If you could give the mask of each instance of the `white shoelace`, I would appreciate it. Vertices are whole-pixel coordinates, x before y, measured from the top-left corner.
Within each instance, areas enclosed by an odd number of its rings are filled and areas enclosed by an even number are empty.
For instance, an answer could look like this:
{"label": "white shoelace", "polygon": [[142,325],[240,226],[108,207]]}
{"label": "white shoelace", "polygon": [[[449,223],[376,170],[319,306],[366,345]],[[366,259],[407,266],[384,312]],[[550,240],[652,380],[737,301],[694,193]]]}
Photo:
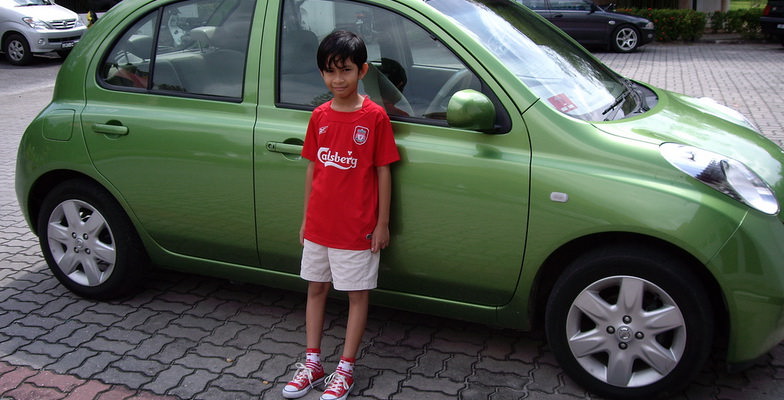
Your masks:
{"label": "white shoelace", "polygon": [[325,382],[327,386],[326,392],[333,391],[331,392],[340,394],[340,389],[341,387],[345,393],[350,387],[346,380],[346,376],[338,372],[334,372],[326,378]]}
{"label": "white shoelace", "polygon": [[307,384],[312,385],[313,376],[312,374],[312,370],[303,363],[296,363],[294,367],[297,371],[292,381],[299,383],[303,382],[303,378],[307,379]]}

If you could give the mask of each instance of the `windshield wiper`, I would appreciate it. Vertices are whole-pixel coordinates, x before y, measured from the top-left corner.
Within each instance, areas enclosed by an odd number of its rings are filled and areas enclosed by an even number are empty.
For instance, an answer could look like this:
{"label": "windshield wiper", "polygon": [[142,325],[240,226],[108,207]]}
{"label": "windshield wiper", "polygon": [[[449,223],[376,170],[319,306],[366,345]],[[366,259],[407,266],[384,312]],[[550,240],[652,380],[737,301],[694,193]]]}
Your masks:
{"label": "windshield wiper", "polygon": [[620,95],[616,97],[615,101],[605,110],[602,113],[602,115],[605,115],[620,105],[624,100],[631,92],[631,91],[628,85],[624,85],[624,88]]}

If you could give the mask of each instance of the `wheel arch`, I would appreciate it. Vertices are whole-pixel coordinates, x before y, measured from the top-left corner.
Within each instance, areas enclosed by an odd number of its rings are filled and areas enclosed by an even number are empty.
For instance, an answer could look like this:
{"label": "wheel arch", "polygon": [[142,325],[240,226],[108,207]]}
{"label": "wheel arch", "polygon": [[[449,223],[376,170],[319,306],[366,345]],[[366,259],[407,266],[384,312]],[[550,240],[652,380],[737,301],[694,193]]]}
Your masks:
{"label": "wheel arch", "polygon": [[4,46],[2,47],[4,48],[6,41],[11,35],[17,34],[21,35],[27,39],[27,38],[21,31],[13,30],[8,30],[4,32],[3,33],[1,38],[0,36],[0,46]]}
{"label": "wheel arch", "polygon": [[715,338],[717,342],[723,344],[728,336],[729,328],[727,304],[722,291],[718,282],[705,265],[688,252],[671,243],[658,238],[640,234],[625,232],[607,232],[578,238],[561,246],[548,257],[539,269],[536,275],[529,303],[529,312],[532,328],[537,329],[543,328],[547,301],[550,294],[557,280],[571,263],[589,250],[604,247],[623,245],[627,244],[647,247],[659,251],[666,252],[683,260],[704,286],[710,298],[714,316],[716,331]]}
{"label": "wheel arch", "polygon": [[26,211],[29,217],[30,227],[34,234],[38,235],[37,228],[37,223],[43,202],[47,195],[52,190],[59,184],[65,181],[77,179],[88,181],[105,190],[116,200],[114,194],[98,181],[86,174],[72,170],[52,170],[39,177],[31,186],[27,196],[27,202]]}

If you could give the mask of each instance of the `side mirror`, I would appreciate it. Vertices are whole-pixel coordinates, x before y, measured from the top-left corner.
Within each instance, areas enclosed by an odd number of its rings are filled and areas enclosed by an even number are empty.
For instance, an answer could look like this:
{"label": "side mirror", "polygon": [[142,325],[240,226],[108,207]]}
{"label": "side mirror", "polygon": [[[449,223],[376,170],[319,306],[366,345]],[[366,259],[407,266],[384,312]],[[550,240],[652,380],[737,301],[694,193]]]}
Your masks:
{"label": "side mirror", "polygon": [[485,95],[473,89],[466,89],[457,92],[450,98],[447,109],[447,121],[449,126],[457,128],[482,131],[489,131],[493,129],[496,117],[496,110],[491,100]]}

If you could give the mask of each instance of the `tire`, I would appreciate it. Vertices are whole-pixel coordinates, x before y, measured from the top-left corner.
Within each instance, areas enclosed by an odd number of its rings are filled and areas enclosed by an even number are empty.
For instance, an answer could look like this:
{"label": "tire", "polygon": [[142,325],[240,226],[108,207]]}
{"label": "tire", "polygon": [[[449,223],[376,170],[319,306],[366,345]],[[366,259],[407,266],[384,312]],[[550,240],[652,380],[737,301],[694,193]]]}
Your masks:
{"label": "tire", "polygon": [[138,283],[146,274],[148,261],[140,240],[127,216],[112,196],[102,188],[92,182],[81,180],[71,180],[60,184],[48,194],[43,202],[38,221],[39,243],[48,266],[60,283],[79,296],[100,300],[122,298],[136,289]]}
{"label": "tire", "polygon": [[11,64],[20,66],[29,64],[32,60],[33,55],[32,55],[29,44],[23,35],[18,34],[11,34],[6,40],[3,47],[6,57]]}
{"label": "tire", "polygon": [[616,52],[625,53],[633,52],[638,48],[640,40],[640,33],[635,27],[628,25],[617,27],[612,35],[610,43],[611,49]]}
{"label": "tire", "polygon": [[705,364],[713,342],[713,315],[706,291],[684,262],[678,258],[641,246],[618,246],[588,253],[573,262],[556,283],[548,300],[545,317],[546,336],[554,355],[569,376],[588,390],[605,397],[622,399],[664,397],[681,390]]}
{"label": "tire", "polygon": [[68,50],[57,50],[56,53],[64,60],[65,60],[72,50],[70,49],[66,49]]}

